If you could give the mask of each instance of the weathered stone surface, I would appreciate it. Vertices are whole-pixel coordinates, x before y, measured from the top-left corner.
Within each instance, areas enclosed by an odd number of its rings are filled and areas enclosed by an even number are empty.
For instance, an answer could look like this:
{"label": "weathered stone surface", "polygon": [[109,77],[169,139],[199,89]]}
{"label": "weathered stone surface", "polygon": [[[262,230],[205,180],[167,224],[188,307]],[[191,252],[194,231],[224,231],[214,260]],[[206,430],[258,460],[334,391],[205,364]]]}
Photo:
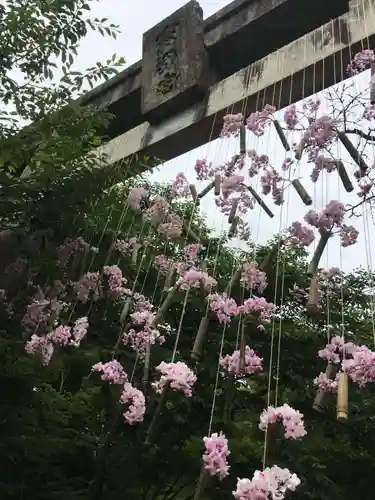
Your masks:
{"label": "weathered stone surface", "polygon": [[[197,1],[193,0],[148,31],[143,36],[143,63],[141,80],[142,92],[142,113],[151,121],[156,121],[161,118],[165,119],[166,114],[177,112],[194,102],[200,94],[203,98],[208,89],[208,63],[206,51],[204,44],[204,33],[203,12]],[[162,116],[159,109],[163,105]]]}

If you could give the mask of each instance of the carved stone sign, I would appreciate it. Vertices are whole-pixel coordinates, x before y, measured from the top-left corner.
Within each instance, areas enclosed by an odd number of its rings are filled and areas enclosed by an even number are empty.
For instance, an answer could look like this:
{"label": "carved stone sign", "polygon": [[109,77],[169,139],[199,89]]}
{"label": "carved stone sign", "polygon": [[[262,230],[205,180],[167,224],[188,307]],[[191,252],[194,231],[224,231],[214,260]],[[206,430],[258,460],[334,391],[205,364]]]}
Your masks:
{"label": "carved stone sign", "polygon": [[143,35],[143,59],[141,83],[142,87],[142,112],[146,119],[153,122],[165,119],[168,115],[176,113],[197,99],[198,93],[201,99],[208,90],[208,62],[204,42],[204,35],[203,12],[197,1],[193,0],[151,29]]}

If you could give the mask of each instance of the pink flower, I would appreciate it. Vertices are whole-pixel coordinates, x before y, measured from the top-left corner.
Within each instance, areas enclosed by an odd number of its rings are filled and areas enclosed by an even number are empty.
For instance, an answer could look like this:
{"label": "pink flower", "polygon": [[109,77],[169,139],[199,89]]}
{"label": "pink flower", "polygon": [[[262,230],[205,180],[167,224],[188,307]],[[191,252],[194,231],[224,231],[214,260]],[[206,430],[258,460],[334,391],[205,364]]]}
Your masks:
{"label": "pink flower", "polygon": [[298,487],[301,482],[298,477],[287,469],[282,469],[275,465],[270,468],[266,468],[263,472],[255,471],[252,481],[247,478],[237,480],[237,484],[236,491],[233,492],[234,497],[238,500],[283,500],[287,491],[294,491]]}
{"label": "pink flower", "polygon": [[267,286],[267,279],[266,275],[263,271],[259,270],[256,264],[252,263],[248,263],[243,266],[242,274],[240,281],[248,290],[253,290],[257,289],[262,294]]}
{"label": "pink flower", "polygon": [[303,420],[303,415],[298,411],[292,408],[287,404],[276,408],[272,407],[272,406],[262,412],[260,419],[259,429],[264,430],[271,424],[274,424],[278,422],[281,422],[284,428],[284,437],[287,439],[291,439],[295,440],[304,437],[306,433]]}
{"label": "pink flower", "polygon": [[240,128],[244,125],[244,116],[240,113],[237,114],[229,114],[224,116],[223,121],[223,127],[220,135],[223,137],[238,136]]}
{"label": "pink flower", "polygon": [[331,379],[327,377],[327,375],[323,372],[321,372],[318,377],[317,376],[314,380],[314,385],[315,385],[321,390],[328,393],[337,393],[338,388],[338,384],[339,376],[337,373],[335,379]]}
{"label": "pink flower", "polygon": [[209,437],[204,437],[203,439],[205,446],[205,450],[203,455],[204,469],[210,476],[217,476],[221,480],[229,475],[229,466],[226,458],[229,456],[230,452],[228,448],[228,441],[224,434],[221,431],[220,434],[214,433]]}
{"label": "pink flower", "polygon": [[169,363],[161,362],[156,368],[161,374],[160,380],[152,384],[152,386],[157,393],[161,393],[166,387],[170,387],[174,391],[182,392],[186,397],[191,397],[192,393],[192,388],[195,383],[197,378],[193,371],[183,362],[173,362]]}
{"label": "pink flower", "polygon": [[172,193],[174,197],[187,198],[190,194],[189,184],[188,182],[185,175],[181,172],[179,173],[178,173],[175,180],[172,185]]}
{"label": "pink flower", "polygon": [[220,359],[220,365],[222,369],[228,373],[239,377],[255,373],[262,371],[262,358],[260,358],[256,355],[255,351],[248,346],[245,346],[245,363],[244,370],[240,370],[240,350],[235,350],[232,355],[227,355]]}
{"label": "pink flower", "polygon": [[125,382],[122,393],[119,401],[123,404],[128,404],[129,406],[127,410],[123,414],[126,424],[133,425],[142,422],[144,418],[145,410],[146,412],[145,399],[144,394],[139,390],[131,385],[129,382]]}
{"label": "pink flower", "polygon": [[237,316],[239,313],[239,309],[237,304],[235,300],[229,297],[225,293],[221,295],[219,294],[212,294],[207,297],[211,310],[216,314],[219,321],[221,323],[229,324],[231,322],[231,318]]}
{"label": "pink flower", "polygon": [[144,209],[145,208],[144,204],[146,199],[148,199],[149,195],[149,191],[141,187],[136,187],[131,190],[128,195],[127,202],[130,207],[134,210],[136,211],[140,211]]}
{"label": "pink flower", "polygon": [[313,232],[310,228],[304,226],[299,222],[297,221],[292,223],[290,227],[287,230],[289,234],[287,242],[291,245],[297,247],[301,246],[306,247],[310,245],[315,239]]}
{"label": "pink flower", "polygon": [[111,384],[118,385],[124,385],[127,381],[128,378],[121,364],[117,360],[113,360],[106,363],[100,362],[92,366],[92,371],[95,372],[101,373],[101,378],[103,381],[107,381]]}

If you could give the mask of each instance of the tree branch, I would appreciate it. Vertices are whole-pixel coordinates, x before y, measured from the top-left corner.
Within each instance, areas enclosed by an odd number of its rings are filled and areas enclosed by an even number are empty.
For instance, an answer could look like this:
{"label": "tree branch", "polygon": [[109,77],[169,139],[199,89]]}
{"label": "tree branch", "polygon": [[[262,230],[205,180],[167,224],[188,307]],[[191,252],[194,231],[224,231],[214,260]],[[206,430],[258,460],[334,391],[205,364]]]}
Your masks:
{"label": "tree branch", "polygon": [[343,131],[347,134],[355,134],[369,141],[371,141],[375,142],[375,136],[373,136],[362,131],[362,130],[355,128],[353,129],[346,129]]}

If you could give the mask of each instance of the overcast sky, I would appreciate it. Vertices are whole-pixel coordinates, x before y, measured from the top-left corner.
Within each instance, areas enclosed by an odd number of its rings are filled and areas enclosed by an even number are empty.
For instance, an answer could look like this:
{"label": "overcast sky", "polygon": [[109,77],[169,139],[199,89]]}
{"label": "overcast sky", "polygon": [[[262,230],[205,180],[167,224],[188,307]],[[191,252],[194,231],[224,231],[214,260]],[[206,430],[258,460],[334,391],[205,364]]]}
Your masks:
{"label": "overcast sky", "polygon": [[[182,0],[165,0],[155,3],[148,0],[99,0],[92,11],[94,16],[107,18],[111,21],[120,25],[122,33],[115,41],[96,34],[89,35],[82,45],[78,61],[79,69],[83,69],[100,60],[106,60],[114,53],[124,56],[129,65],[142,58],[142,34],[151,27],[186,3]],[[368,241],[370,232],[374,231],[374,225],[371,217],[346,220],[347,224],[353,224],[360,232],[359,241],[356,245],[341,250],[338,237],[332,238],[320,264],[325,267],[338,266],[348,271],[362,264],[366,267],[372,263],[371,246]],[[269,239],[282,228],[288,227],[293,220],[301,220],[310,207],[305,207],[291,187],[286,192],[286,201],[282,209],[275,207],[269,198],[267,202],[276,215],[272,220],[258,207],[255,208],[248,217],[254,241],[262,243]],[[175,159],[162,167],[160,172],[153,176],[158,180],[173,180],[178,172],[183,172],[191,182],[195,181],[193,166],[197,158],[207,158],[215,163],[225,161],[238,151],[238,140],[221,139]],[[319,210],[331,199],[353,204],[359,202],[355,191],[348,195],[339,183],[337,173],[325,176],[314,185],[310,180],[311,166],[302,161],[291,178],[299,177],[314,200],[312,208]],[[271,158],[271,162],[278,170],[286,155],[274,131],[270,129],[261,140],[248,136],[248,148],[254,148],[259,153],[265,153]],[[202,208],[207,216],[210,225],[220,232],[228,229],[228,224],[216,209],[211,195],[203,199]],[[205,18],[231,2],[223,0],[201,0]],[[367,71],[355,80],[355,85],[362,91],[368,86],[369,76]],[[339,146],[334,154],[347,161],[348,171],[352,171],[349,159]],[[372,149],[369,153],[371,164],[374,157]],[[198,190],[206,183],[196,183]],[[233,245],[238,245],[239,241],[234,241]]]}

